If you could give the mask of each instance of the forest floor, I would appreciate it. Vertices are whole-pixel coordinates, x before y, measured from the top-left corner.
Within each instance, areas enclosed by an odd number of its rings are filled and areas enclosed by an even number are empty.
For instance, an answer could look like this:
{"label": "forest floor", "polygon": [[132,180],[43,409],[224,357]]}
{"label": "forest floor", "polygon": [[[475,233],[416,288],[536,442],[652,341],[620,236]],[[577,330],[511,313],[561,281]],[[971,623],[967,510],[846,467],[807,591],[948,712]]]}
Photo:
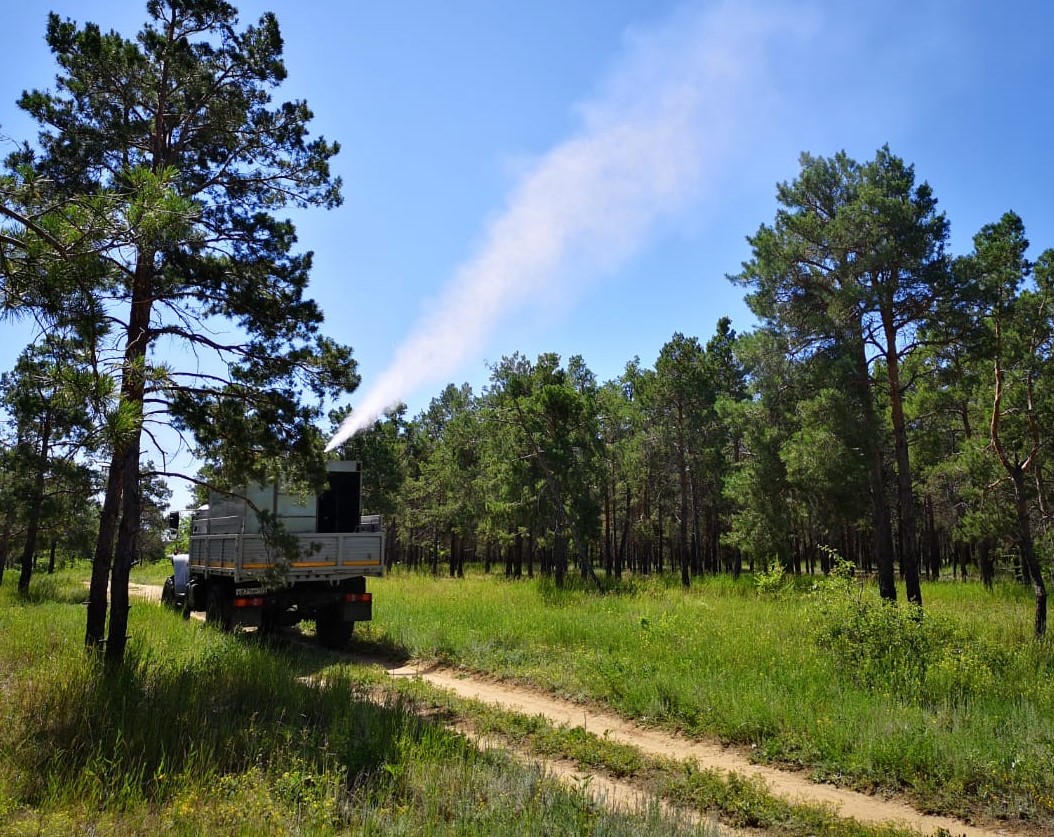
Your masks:
{"label": "forest floor", "polygon": [[[349,651],[348,661],[363,665],[383,667],[392,678],[416,678],[465,699],[474,700],[531,717],[540,716],[555,726],[579,727],[595,735],[639,749],[642,753],[682,761],[695,761],[699,767],[761,779],[771,794],[792,802],[826,806],[839,816],[867,824],[897,824],[927,835],[951,835],[955,837],[1005,837],[1032,833],[1020,828],[981,827],[950,817],[925,814],[902,799],[869,795],[810,780],[806,773],[783,770],[753,763],[744,750],[643,726],[597,707],[567,701],[538,690],[491,679],[484,676],[425,662],[400,662]],[[598,771],[585,770],[569,761],[543,759],[550,772],[568,784],[586,788],[599,800],[613,807],[631,809],[649,801],[647,791],[627,781],[615,779]],[[130,595],[159,602],[161,586],[131,583]],[[503,742],[493,738],[479,739],[480,746],[511,748]],[[292,642],[302,641],[298,629],[291,629],[286,637]],[[514,751],[517,758],[539,761],[537,757]],[[471,729],[458,727],[458,731],[471,737]],[[737,833],[718,826],[723,834]]]}

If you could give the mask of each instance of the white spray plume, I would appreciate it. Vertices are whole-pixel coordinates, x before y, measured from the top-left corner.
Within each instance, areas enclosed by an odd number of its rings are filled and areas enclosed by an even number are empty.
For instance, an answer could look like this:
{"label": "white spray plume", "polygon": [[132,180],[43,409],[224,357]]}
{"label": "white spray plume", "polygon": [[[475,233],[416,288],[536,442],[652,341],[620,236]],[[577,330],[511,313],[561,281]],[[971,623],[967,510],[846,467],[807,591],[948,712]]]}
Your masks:
{"label": "white spray plume", "polygon": [[506,207],[490,225],[476,254],[460,267],[434,307],[399,348],[394,359],[331,440],[326,450],[334,449],[422,385],[440,383],[483,346],[503,315],[532,298],[544,298],[563,269],[574,260],[575,269],[610,270],[636,251],[656,221],[673,216],[695,201],[733,155],[736,142],[755,129],[771,94],[764,78],[764,47],[774,33],[800,29],[801,15],[795,21],[752,4],[728,2],[708,9],[681,8],[661,28],[627,33],[625,53],[595,99],[581,106],[582,128],[527,169],[507,200]]}

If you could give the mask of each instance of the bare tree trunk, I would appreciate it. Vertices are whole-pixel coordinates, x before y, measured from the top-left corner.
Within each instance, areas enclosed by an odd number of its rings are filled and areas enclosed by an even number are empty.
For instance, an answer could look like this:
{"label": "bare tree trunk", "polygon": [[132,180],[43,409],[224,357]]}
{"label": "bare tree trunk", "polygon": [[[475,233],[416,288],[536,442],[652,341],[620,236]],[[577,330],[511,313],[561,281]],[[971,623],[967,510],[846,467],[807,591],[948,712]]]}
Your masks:
{"label": "bare tree trunk", "polygon": [[901,566],[905,580],[907,600],[922,607],[917,536],[917,517],[913,489],[909,452],[908,438],[899,373],[899,358],[892,312],[883,310],[882,315],[886,338],[886,366],[897,469],[898,500],[900,515]]}
{"label": "bare tree trunk", "polygon": [[884,466],[880,442],[878,438],[878,426],[871,397],[870,380],[867,364],[865,347],[862,340],[858,340],[856,349],[857,355],[856,384],[859,403],[864,426],[865,442],[868,452],[868,479],[872,499],[873,547],[878,573],[879,591],[882,598],[888,601],[895,601],[897,596],[895,583],[893,538],[888,505],[885,493]]}
{"label": "bare tree trunk", "polygon": [[[679,478],[680,482],[679,559],[682,585],[686,588],[690,586],[690,571],[688,539],[688,498],[689,486],[687,462],[684,439],[680,437],[677,450]],[[680,412],[680,405],[678,405],[678,414],[679,428],[683,422],[683,417]]]}
{"label": "bare tree trunk", "polygon": [[9,506],[4,515],[4,525],[2,533],[0,536],[0,584],[3,583],[4,572],[8,562],[10,540],[13,526],[13,511]]}
{"label": "bare tree trunk", "polygon": [[119,662],[123,660],[127,640],[128,620],[130,605],[128,584],[131,570],[137,553],[141,513],[140,475],[139,468],[140,440],[137,433],[133,441],[125,448],[123,465],[122,511],[118,532],[110,585],[110,610],[109,627],[106,645],[106,658],[111,662]]}
{"label": "bare tree trunk", "polygon": [[584,581],[595,580],[596,576],[593,569],[589,546],[587,542],[576,537],[576,548],[577,552],[579,569],[581,577]]}
{"label": "bare tree trunk", "polygon": [[628,541],[631,515],[632,499],[631,489],[627,481],[625,496],[625,510],[622,525],[622,530],[618,545],[615,561],[615,574],[616,578],[621,579],[626,560],[627,543]]}
{"label": "bare tree trunk", "polygon": [[49,412],[45,417],[41,432],[39,459],[34,477],[33,493],[28,506],[29,512],[21,562],[21,570],[18,585],[19,592],[24,595],[28,592],[33,568],[33,563],[43,504],[51,428],[51,417]]}
{"label": "bare tree trunk", "polygon": [[1015,495],[1016,527],[1016,537],[1023,567],[1028,571],[1034,591],[1035,599],[1034,633],[1037,640],[1046,634],[1047,616],[1047,593],[1040,566],[1035,552],[1027,499],[1023,469],[1015,468],[1011,474]]}
{"label": "bare tree trunk", "polygon": [[608,578],[614,574],[615,532],[616,523],[613,519],[615,507],[614,493],[616,489],[614,477],[613,475],[607,486],[604,495],[604,534],[603,538],[604,550],[603,562]]}
{"label": "bare tree trunk", "polygon": [[664,536],[665,530],[664,525],[662,497],[660,495],[657,505],[657,514],[655,526],[655,534],[656,550],[654,554],[652,564],[656,571],[661,575],[664,571]]}
{"label": "bare tree trunk", "polygon": [[941,568],[941,536],[936,527],[935,514],[932,500],[927,499],[925,503],[926,525],[927,559],[928,570],[927,575],[930,579],[935,581],[939,579]]}
{"label": "bare tree trunk", "polygon": [[141,521],[140,458],[143,411],[146,381],[144,377],[152,307],[153,251],[140,251],[137,257],[127,331],[127,339],[122,370],[121,402],[134,410],[137,418],[136,426],[114,458],[119,461],[121,512],[113,564],[110,576],[110,616],[106,652],[107,659],[112,662],[122,662],[126,645],[129,605],[128,579],[138,551],[138,540]]}
{"label": "bare tree trunk", "polygon": [[978,565],[982,578],[983,585],[990,590],[992,589],[994,580],[994,565],[991,557],[990,542],[988,538],[982,538],[976,545]]}
{"label": "bare tree trunk", "polygon": [[104,643],[107,611],[107,589],[113,557],[114,542],[118,520],[123,482],[122,477],[122,459],[119,453],[112,457],[100,521],[89,591],[85,645],[90,650],[99,648]]}
{"label": "bare tree trunk", "polygon": [[1029,421],[1031,449],[1023,461],[1010,453],[1003,444],[1001,433],[1001,424],[1006,382],[1002,351],[1003,322],[998,316],[994,319],[996,343],[994,370],[994,394],[989,433],[992,445],[1004,469],[1012,481],[1015,496],[1016,534],[1023,577],[1028,576],[1033,587],[1035,598],[1034,632],[1037,639],[1045,636],[1047,617],[1047,593],[1040,566],[1035,553],[1025,481],[1026,472],[1036,465],[1036,459],[1041,449],[1039,432],[1034,410],[1033,379],[1028,380],[1028,409],[1026,413]]}
{"label": "bare tree trunk", "polygon": [[562,532],[556,531],[554,534],[553,550],[554,554],[554,572],[557,585],[563,587],[568,563],[567,559],[566,540]]}

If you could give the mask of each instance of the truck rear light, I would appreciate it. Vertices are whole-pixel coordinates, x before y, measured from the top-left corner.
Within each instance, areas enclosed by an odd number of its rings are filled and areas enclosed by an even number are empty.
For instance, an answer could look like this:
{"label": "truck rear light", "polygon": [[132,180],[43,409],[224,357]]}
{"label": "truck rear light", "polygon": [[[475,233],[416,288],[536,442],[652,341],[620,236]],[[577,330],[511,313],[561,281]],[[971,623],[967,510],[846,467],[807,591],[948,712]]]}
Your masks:
{"label": "truck rear light", "polygon": [[372,593],[348,593],[345,597],[345,602],[372,602]]}
{"label": "truck rear light", "polygon": [[262,607],[266,601],[261,597],[241,597],[234,599],[234,606],[237,608]]}

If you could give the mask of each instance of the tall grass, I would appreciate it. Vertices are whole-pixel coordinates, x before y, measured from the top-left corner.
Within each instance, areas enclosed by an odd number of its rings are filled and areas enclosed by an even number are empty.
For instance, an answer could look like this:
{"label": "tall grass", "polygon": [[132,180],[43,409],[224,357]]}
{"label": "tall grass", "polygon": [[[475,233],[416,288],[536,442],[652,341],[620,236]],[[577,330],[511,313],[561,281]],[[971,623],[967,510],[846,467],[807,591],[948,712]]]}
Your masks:
{"label": "tall grass", "polygon": [[1054,824],[1054,650],[1029,638],[1031,601],[1011,585],[989,593],[977,584],[943,583],[925,585],[926,612],[922,620],[879,603],[872,588],[812,589],[812,583],[791,581],[761,596],[751,580],[706,579],[685,592],[662,581],[635,581],[606,594],[555,587],[544,581],[521,583],[477,576],[456,580],[397,574],[375,584],[375,620],[367,635],[406,647],[412,653],[535,684],[564,696],[609,704],[628,716],[750,747],[758,759],[807,766],[816,776],[867,789],[908,791],[930,808],[951,813],[977,812]]}
{"label": "tall grass", "polygon": [[173,572],[172,562],[168,556],[159,560],[137,564],[132,569],[130,573],[130,580],[136,583],[160,586]]}
{"label": "tall grass", "polygon": [[133,603],[130,625],[131,640],[124,665],[111,667],[86,655],[82,647],[84,622],[82,578],[69,575],[37,579],[27,600],[0,589],[0,832],[14,834],[109,833],[113,834],[290,833],[316,834],[479,833],[697,833],[654,810],[635,816],[612,813],[594,804],[586,795],[564,789],[540,773],[494,754],[482,754],[461,738],[419,717],[398,699],[381,705],[367,699],[357,679],[317,652],[283,650],[219,632],[148,603]]}

